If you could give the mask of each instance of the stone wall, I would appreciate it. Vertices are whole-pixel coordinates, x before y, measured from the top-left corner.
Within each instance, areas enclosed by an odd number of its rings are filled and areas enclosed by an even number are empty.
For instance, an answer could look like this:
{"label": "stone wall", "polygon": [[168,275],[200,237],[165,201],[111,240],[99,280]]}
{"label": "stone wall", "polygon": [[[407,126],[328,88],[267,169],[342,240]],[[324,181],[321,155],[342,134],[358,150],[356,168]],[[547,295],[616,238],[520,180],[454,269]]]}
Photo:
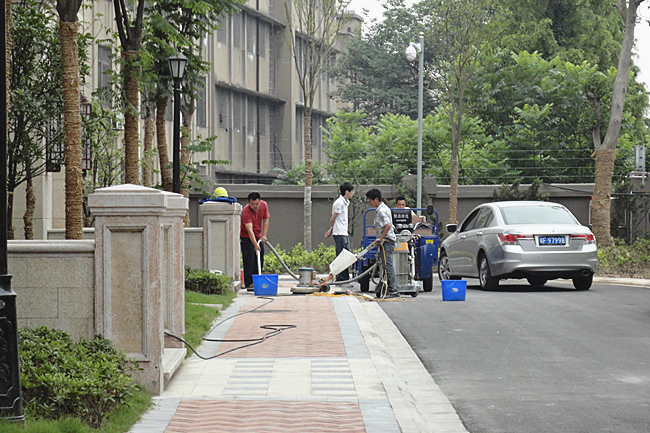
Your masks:
{"label": "stone wall", "polygon": [[95,244],[94,240],[82,240],[64,241],[8,241],[8,262],[9,272],[12,276],[12,287],[17,295],[18,327],[33,327],[44,326],[63,330],[76,339],[83,337],[90,340],[95,336],[94,315],[94,254]]}
{"label": "stone wall", "polygon": [[[268,239],[275,246],[279,244],[282,249],[288,249],[303,241],[304,209],[302,186],[290,185],[230,184],[225,186],[230,196],[236,197],[242,206],[247,205],[247,197],[250,192],[257,191],[268,204],[271,217]],[[324,233],[329,227],[332,203],[339,196],[338,185],[317,185],[312,188],[312,245],[315,249],[321,242],[328,246],[334,246],[333,238],[324,239]],[[540,192],[550,194],[550,200],[563,204],[573,212],[582,224],[590,224],[589,204],[594,184],[558,184],[541,186]],[[362,197],[362,203],[350,208],[351,245],[355,248],[360,247],[362,236],[363,213],[370,207],[365,202],[365,192],[371,188],[378,188],[391,205],[398,192],[391,185],[355,186],[355,197]],[[461,222],[476,205],[492,201],[493,190],[499,186],[476,186],[460,185],[458,196],[458,218]],[[422,187],[429,196],[429,201],[421,205],[433,204],[444,226],[448,220],[449,185],[437,185],[434,179],[426,177]],[[201,226],[203,221],[199,214],[198,201],[203,195],[190,196],[190,214],[192,227]],[[520,186],[525,189],[528,184]]]}

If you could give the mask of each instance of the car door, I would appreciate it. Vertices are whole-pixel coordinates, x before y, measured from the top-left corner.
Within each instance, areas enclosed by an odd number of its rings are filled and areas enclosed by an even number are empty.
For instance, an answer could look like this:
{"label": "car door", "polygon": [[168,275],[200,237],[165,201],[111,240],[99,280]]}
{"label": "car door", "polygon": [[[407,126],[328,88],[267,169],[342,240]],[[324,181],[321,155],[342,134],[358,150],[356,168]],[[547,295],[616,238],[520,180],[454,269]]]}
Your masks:
{"label": "car door", "polygon": [[462,240],[459,244],[460,257],[463,257],[461,268],[463,275],[470,276],[478,276],[478,271],[477,258],[479,249],[483,239],[485,226],[492,216],[492,212],[488,207],[484,207],[477,210],[479,211],[474,221],[467,226],[461,235]]}
{"label": "car door", "polygon": [[467,254],[467,247],[466,245],[468,234],[473,228],[476,222],[478,216],[481,209],[479,208],[471,212],[466,219],[465,219],[456,233],[454,239],[447,246],[446,250],[449,260],[450,268],[454,275],[465,275],[469,268],[471,263],[471,259]]}

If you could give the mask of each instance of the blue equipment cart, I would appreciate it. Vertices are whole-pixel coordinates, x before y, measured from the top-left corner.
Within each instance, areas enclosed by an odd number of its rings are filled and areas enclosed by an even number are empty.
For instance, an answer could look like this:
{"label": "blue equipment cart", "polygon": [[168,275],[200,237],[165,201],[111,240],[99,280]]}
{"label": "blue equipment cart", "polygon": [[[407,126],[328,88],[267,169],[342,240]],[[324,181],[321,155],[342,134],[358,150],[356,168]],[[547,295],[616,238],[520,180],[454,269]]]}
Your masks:
{"label": "blue equipment cart", "polygon": [[[438,263],[438,254],[440,243],[438,224],[439,218],[436,212],[430,204],[427,208],[399,209],[391,209],[393,225],[397,236],[397,240],[393,258],[394,265],[398,281],[398,289],[400,293],[415,297],[421,289],[426,292],[430,292],[433,287],[433,269]],[[364,211],[362,248],[368,247],[376,238],[374,223],[374,216],[375,208]],[[377,291],[381,291],[381,272],[377,272],[377,268],[373,271],[359,280],[361,292],[369,292],[371,280],[375,285]],[[376,263],[378,247],[374,247],[357,263],[357,270],[360,275]],[[412,211],[424,211],[435,220],[424,223],[412,224]],[[368,221],[368,213],[372,213],[369,223]]]}

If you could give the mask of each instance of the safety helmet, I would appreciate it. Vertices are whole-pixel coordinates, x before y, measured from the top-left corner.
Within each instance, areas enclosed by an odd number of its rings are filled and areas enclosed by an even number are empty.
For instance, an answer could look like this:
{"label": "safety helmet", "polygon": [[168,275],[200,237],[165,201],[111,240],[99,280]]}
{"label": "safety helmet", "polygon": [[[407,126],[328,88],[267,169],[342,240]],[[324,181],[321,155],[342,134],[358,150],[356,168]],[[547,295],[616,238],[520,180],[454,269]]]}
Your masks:
{"label": "safety helmet", "polygon": [[214,191],[214,195],[217,197],[228,197],[228,193],[226,189],[222,187],[217,187]]}

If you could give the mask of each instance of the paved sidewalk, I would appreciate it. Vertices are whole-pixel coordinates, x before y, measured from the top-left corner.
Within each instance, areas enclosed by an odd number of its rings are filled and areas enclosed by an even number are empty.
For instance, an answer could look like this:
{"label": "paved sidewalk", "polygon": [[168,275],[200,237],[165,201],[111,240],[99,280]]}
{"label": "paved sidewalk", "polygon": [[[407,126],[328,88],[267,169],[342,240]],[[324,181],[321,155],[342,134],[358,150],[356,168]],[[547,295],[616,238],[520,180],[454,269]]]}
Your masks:
{"label": "paved sidewalk", "polygon": [[[264,325],[296,325],[259,344],[234,351],[210,360],[201,360],[195,355],[185,360],[160,397],[155,398],[155,406],[131,429],[130,433],[222,433],[348,432],[383,433],[467,432],[451,404],[435,383],[401,334],[376,302],[367,302],[353,296],[340,297],[293,295],[289,291],[296,281],[289,277],[280,276],[279,292],[272,302],[253,312],[225,320],[241,312],[251,310],[269,301],[242,290],[234,304],[221,315],[223,323],[212,330],[207,338],[237,340],[258,338],[271,331],[259,328]],[[198,350],[202,356],[209,357],[247,343],[204,342]]]}

